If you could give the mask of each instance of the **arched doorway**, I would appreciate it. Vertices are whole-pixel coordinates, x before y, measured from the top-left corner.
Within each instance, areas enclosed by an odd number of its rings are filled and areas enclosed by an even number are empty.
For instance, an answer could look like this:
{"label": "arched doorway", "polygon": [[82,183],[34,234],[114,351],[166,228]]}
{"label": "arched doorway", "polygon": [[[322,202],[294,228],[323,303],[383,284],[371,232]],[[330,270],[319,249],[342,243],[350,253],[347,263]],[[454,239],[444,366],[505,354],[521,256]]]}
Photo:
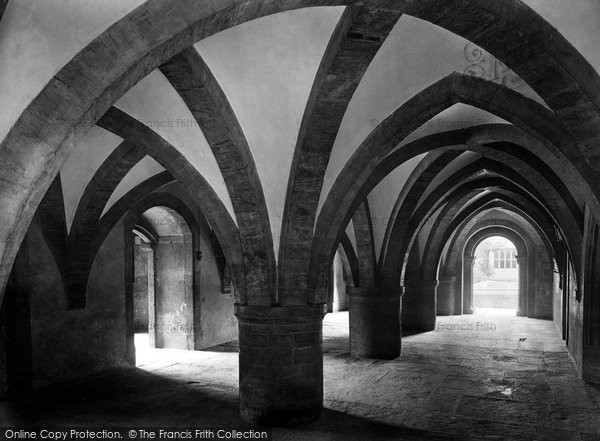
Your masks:
{"label": "arched doorway", "polygon": [[351,272],[350,265],[343,248],[340,246],[335,254],[332,265],[332,274],[331,305],[328,305],[328,312],[336,312],[347,311],[348,307],[347,303],[346,286],[354,286],[350,272]]}
{"label": "arched doorway", "polygon": [[[500,226],[494,226],[477,231],[466,243],[463,255],[463,275],[462,288],[464,313],[475,313],[474,291],[475,285],[483,280],[483,276],[487,273],[499,272],[503,276],[497,276],[501,283],[507,276],[514,277],[514,270],[516,269],[517,282],[516,307],[512,307],[512,303],[507,303],[511,308],[494,308],[497,312],[501,309],[508,309],[514,312],[519,316],[527,316],[528,304],[529,261],[527,246],[524,239],[512,229]],[[481,298],[480,309],[485,305],[502,304],[502,294],[492,290],[490,296],[499,295],[497,300]],[[480,249],[480,260],[476,269],[476,253]],[[487,245],[483,242],[490,239]],[[487,258],[487,263],[483,260]],[[511,268],[506,268],[507,264]],[[477,281],[474,276],[478,276]],[[498,269],[493,268],[497,265]]]}
{"label": "arched doorway", "polygon": [[171,185],[138,201],[125,215],[126,259],[128,277],[126,285],[127,315],[127,338],[133,343],[136,339],[137,365],[146,360],[165,357],[164,351],[149,350],[147,354],[141,354],[140,349],[163,348],[190,350],[203,350],[237,340],[238,332],[234,309],[237,294],[226,258],[213,230],[201,211],[187,197],[186,193],[177,185]]}
{"label": "arched doorway", "polygon": [[472,288],[473,292],[473,307],[475,312],[484,312],[488,310],[497,313],[516,313],[518,308],[519,268],[517,261],[517,251],[515,246],[509,239],[499,236],[492,236],[485,239],[478,244],[474,253]]}
{"label": "arched doorway", "polygon": [[[173,209],[163,206],[156,206],[148,209],[141,215],[134,229],[134,280],[133,284],[134,302],[134,330],[138,332],[146,330],[149,347],[194,350],[194,268],[192,231],[182,216]],[[136,344],[144,344],[143,334],[136,336]]]}

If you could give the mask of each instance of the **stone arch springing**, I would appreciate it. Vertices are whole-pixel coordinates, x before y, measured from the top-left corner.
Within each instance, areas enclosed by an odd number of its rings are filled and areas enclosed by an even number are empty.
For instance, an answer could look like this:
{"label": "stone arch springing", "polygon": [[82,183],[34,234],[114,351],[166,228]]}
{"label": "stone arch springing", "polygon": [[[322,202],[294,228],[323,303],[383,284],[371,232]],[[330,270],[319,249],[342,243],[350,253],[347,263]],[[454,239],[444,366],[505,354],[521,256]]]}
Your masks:
{"label": "stone arch springing", "polygon": [[368,202],[366,198],[354,214],[352,220],[356,240],[359,277],[360,283],[362,287],[377,286],[379,277],[378,278],[377,264],[375,254],[372,220]]}
{"label": "stone arch springing", "polygon": [[402,13],[400,10],[379,10],[363,3],[361,6],[348,6],[334,31],[315,77],[301,123],[289,178],[282,223],[279,260],[279,276],[280,284],[289,299],[282,299],[282,304],[307,301],[311,296],[307,291],[310,287],[306,275],[309,271],[310,259],[310,249],[318,203],[329,158],[344,115],[353,95],[369,65]]}
{"label": "stone arch springing", "polygon": [[[386,277],[390,284],[397,283],[402,280],[410,254],[405,253],[411,249],[417,234],[426,220],[440,209],[442,213],[436,220],[436,224],[428,239],[424,255],[438,256],[441,251],[441,247],[447,240],[450,234],[462,220],[472,210],[497,198],[506,190],[496,189],[494,194],[485,195],[479,193],[482,189],[499,186],[505,189],[509,189],[521,202],[528,201],[530,209],[534,209],[540,219],[547,219],[546,223],[550,226],[553,222],[537,200],[522,192],[521,189],[507,180],[498,178],[488,178],[469,181],[453,189],[444,183],[439,186],[439,194],[433,193],[413,215],[413,219],[402,236],[391,236],[396,238],[395,245],[400,237],[404,237],[401,246],[390,245],[396,249],[396,256],[389,254],[390,258],[395,257],[398,262],[402,262],[402,266],[387,266],[392,270],[386,273],[384,268],[383,277]],[[438,260],[430,259],[429,264],[424,267],[421,276],[423,280],[434,280],[437,273]],[[438,201],[443,194],[450,192],[442,202]],[[471,176],[471,171],[466,174]]]}
{"label": "stone arch springing", "polygon": [[340,245],[348,262],[352,279],[353,286],[359,286],[360,281],[359,268],[358,258],[355,251],[352,242],[345,231],[342,235],[338,248],[338,250]]}
{"label": "stone arch springing", "polygon": [[247,273],[247,286],[251,290],[246,293],[248,303],[269,306],[277,302],[276,281],[276,267],[271,228],[262,186],[251,151],[244,133],[228,100],[209,68],[195,48],[191,47],[183,51],[161,66],[160,69],[183,100],[191,112],[203,133],[214,155],[227,187],[235,213],[244,257],[246,265],[256,267],[251,273]]}
{"label": "stone arch springing", "polygon": [[[99,126],[137,145],[155,159],[179,182],[186,187],[189,195],[202,210],[215,232],[230,264],[232,275],[238,289],[237,292],[242,302],[246,302],[246,277],[244,269],[246,265],[241,247],[241,240],[237,226],[222,202],[212,188],[203,177],[185,158],[181,153],[156,133],[139,121],[118,109],[113,107],[97,122]],[[127,208],[124,204],[120,204],[120,208]]]}

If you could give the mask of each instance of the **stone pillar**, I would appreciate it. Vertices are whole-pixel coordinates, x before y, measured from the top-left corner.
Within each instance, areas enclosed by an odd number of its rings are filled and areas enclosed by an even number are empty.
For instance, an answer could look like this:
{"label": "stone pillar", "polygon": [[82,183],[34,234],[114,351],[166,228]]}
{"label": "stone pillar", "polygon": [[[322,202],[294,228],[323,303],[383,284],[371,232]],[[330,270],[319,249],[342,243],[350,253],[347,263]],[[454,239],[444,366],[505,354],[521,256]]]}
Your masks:
{"label": "stone pillar", "polygon": [[454,315],[463,315],[463,304],[462,281],[462,274],[459,274],[456,278],[454,286],[455,286],[454,309]]}
{"label": "stone pillar", "polygon": [[439,280],[439,285],[437,289],[437,315],[455,315],[456,293],[456,277],[451,276]]}
{"label": "stone pillar", "polygon": [[350,350],[351,355],[355,357],[383,359],[394,359],[400,355],[401,341],[401,303],[402,287],[388,288],[371,288],[348,287],[349,308]]}
{"label": "stone pillar", "polygon": [[475,257],[467,257],[465,256],[463,260],[463,281],[462,285],[463,291],[463,314],[473,314],[473,266],[475,261]]}
{"label": "stone pillar", "polygon": [[528,256],[518,256],[516,257],[519,270],[518,277],[519,281],[518,282],[519,289],[518,296],[518,303],[517,316],[527,317],[528,313]]}
{"label": "stone pillar", "polygon": [[436,302],[436,293],[438,284],[438,280],[412,280],[405,281],[404,290],[405,294],[403,300],[403,311],[402,320],[404,329],[420,331],[430,331],[435,329],[436,315],[437,311]]}
{"label": "stone pillar", "polygon": [[238,320],[240,349],[239,365],[240,413],[242,418],[254,424],[282,426],[311,422],[319,418],[322,412],[323,396],[322,320],[325,313],[325,305],[317,305],[286,307],[264,307],[236,305],[235,312]]}

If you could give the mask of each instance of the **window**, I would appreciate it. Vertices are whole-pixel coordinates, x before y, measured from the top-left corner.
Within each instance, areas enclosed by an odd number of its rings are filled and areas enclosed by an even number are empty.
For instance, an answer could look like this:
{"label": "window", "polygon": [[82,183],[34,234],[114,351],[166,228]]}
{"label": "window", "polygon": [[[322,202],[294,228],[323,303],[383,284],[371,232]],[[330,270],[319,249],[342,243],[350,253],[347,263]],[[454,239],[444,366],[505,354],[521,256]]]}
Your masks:
{"label": "window", "polygon": [[513,249],[498,249],[493,252],[494,254],[494,269],[517,269],[516,251]]}

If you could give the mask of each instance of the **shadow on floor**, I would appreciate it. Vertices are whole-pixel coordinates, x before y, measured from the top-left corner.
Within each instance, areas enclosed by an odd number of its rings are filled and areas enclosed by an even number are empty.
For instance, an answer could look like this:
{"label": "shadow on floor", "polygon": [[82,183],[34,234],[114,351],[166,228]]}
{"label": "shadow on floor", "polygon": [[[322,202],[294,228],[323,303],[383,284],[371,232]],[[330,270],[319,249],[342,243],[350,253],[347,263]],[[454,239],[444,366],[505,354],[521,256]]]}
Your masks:
{"label": "shadow on floor", "polygon": [[[389,425],[372,421],[368,419],[329,409],[324,409],[322,417],[319,421],[308,425],[296,427],[292,430],[293,436],[289,436],[290,440],[301,439],[297,436],[302,433],[306,434],[308,439],[330,439],[340,440],[349,439],[372,440],[433,440],[463,440],[467,441],[477,439],[461,435],[453,436],[438,434],[428,431]],[[289,439],[284,435],[280,438],[275,437],[276,441]]]}
{"label": "shadow on floor", "polygon": [[[163,428],[176,427],[234,427],[239,428],[252,427],[239,417],[237,394],[222,394],[210,385],[184,381],[175,381],[137,369],[133,369],[43,389],[18,401],[2,403],[3,417],[1,426],[50,426],[54,427],[67,426],[114,428],[127,426]],[[445,436],[426,431],[393,426],[374,422],[367,419],[325,408],[322,418],[315,423],[289,428],[273,428],[273,440],[301,440],[305,439],[352,440],[466,440],[471,438]]]}
{"label": "shadow on floor", "polygon": [[229,342],[218,345],[203,349],[200,351],[209,352],[221,352],[238,353],[239,351],[239,341],[235,340]]}
{"label": "shadow on floor", "polygon": [[431,331],[420,330],[404,329],[403,327],[402,332],[402,337],[416,335],[425,333]]}

